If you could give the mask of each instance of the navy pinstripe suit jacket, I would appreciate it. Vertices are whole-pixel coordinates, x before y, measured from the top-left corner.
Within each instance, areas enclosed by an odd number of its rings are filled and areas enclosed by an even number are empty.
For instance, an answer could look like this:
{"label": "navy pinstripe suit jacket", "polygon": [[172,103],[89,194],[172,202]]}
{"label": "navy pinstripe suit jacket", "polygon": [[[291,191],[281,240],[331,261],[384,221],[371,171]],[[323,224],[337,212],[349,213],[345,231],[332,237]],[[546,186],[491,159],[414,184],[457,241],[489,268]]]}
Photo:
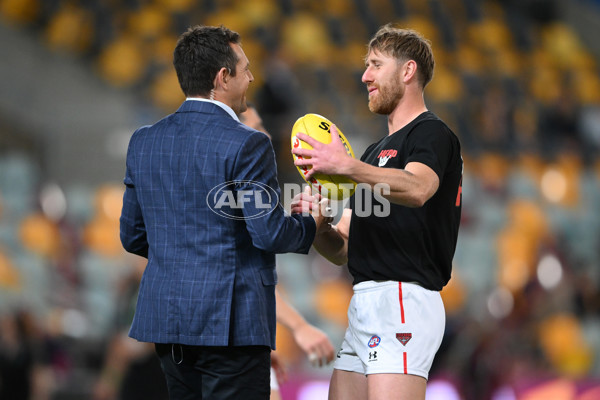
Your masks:
{"label": "navy pinstripe suit jacket", "polygon": [[253,190],[256,182],[272,187],[280,196],[273,148],[267,136],[236,121],[222,108],[212,103],[187,100],[177,111],[153,125],[140,128],[133,134],[128,148],[123,206],[120,224],[121,240],[126,251],[149,258],[141,281],[135,314],[129,335],[134,338],[146,342],[212,346],[266,345],[275,348],[275,303],[274,290],[277,279],[275,267],[275,253],[293,252],[307,253],[315,236],[315,224],[312,216],[288,215],[280,205],[267,214],[257,218],[244,218],[256,215],[255,202],[247,201],[242,208],[228,210],[232,218],[220,215],[207,206],[207,197],[212,189],[225,182],[240,181],[235,190]]}

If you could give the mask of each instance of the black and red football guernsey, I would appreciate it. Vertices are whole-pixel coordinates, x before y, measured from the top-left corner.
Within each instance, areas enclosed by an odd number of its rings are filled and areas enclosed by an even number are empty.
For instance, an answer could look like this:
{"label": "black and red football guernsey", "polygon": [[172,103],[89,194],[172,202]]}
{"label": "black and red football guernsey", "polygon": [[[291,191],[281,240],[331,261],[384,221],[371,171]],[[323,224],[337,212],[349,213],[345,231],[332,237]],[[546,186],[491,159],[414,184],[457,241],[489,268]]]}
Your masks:
{"label": "black and red football guernsey", "polygon": [[447,125],[432,112],[426,111],[398,131],[369,146],[361,158],[363,162],[383,168],[394,168],[403,169],[409,162],[420,162],[430,167],[439,177],[439,189],[422,207],[412,208],[390,203],[389,215],[382,215],[382,198],[367,190],[357,190],[349,205],[353,209],[349,233],[348,254],[348,268],[354,279],[354,284],[369,280],[390,280],[417,283],[430,290],[441,290],[450,279],[453,259],[457,241],[461,213],[462,183],[462,172],[463,166],[459,140]]}

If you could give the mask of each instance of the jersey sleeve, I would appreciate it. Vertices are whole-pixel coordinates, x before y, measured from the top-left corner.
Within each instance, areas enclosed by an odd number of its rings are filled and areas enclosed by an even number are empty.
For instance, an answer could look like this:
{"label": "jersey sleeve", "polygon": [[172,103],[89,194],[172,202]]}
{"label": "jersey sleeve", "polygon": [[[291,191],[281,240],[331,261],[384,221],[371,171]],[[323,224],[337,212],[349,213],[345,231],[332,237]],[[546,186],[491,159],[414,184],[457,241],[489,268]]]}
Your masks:
{"label": "jersey sleeve", "polygon": [[445,170],[452,156],[454,149],[453,135],[445,125],[438,121],[424,121],[413,129],[408,139],[409,153],[405,163],[416,162],[422,163],[433,169],[441,181],[444,175]]}

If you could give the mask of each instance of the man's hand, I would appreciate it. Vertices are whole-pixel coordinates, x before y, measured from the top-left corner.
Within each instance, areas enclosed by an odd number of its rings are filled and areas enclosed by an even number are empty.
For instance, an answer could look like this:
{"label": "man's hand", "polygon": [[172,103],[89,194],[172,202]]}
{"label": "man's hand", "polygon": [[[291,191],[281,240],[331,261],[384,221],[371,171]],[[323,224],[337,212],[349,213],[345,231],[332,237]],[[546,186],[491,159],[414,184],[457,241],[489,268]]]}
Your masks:
{"label": "man's hand", "polygon": [[312,149],[308,149],[296,148],[292,149],[292,153],[303,158],[299,158],[293,163],[297,166],[306,166],[311,167],[304,177],[308,180],[316,173],[320,173],[334,175],[345,175],[348,170],[347,165],[353,158],[349,156],[339,136],[338,131],[335,125],[331,125],[330,130],[331,142],[327,144],[322,143],[303,133],[299,133],[295,136],[312,147]]}
{"label": "man's hand", "polygon": [[322,197],[319,193],[315,193],[315,195],[312,195],[312,191],[310,186],[306,186],[303,192],[295,196],[292,201],[291,206],[291,213],[294,214],[294,213],[307,214],[312,213],[313,210],[317,208],[319,203],[322,199]]}
{"label": "man's hand", "polygon": [[334,220],[331,214],[331,210],[328,199],[324,198],[318,193],[312,195],[310,186],[306,186],[304,192],[301,193],[295,196],[291,204],[291,213],[300,213],[305,215],[308,214],[312,215],[317,225],[316,233],[319,234],[331,229],[330,223]]}
{"label": "man's hand", "polygon": [[307,355],[312,365],[320,367],[329,363],[334,359],[335,351],[331,342],[325,333],[319,329],[307,323],[305,323],[293,329],[293,335],[296,342],[299,346]]}

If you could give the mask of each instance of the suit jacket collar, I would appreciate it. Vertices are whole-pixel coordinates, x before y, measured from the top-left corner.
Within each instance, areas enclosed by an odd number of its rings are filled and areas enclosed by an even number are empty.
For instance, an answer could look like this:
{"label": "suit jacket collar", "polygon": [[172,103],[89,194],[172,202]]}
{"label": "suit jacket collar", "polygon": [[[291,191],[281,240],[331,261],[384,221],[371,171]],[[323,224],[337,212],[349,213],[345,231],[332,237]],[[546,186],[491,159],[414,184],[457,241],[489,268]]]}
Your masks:
{"label": "suit jacket collar", "polygon": [[225,104],[221,102],[212,100],[204,99],[187,99],[179,108],[176,112],[194,112],[217,113],[224,113],[232,118],[238,122],[240,122],[239,118],[231,108]]}

